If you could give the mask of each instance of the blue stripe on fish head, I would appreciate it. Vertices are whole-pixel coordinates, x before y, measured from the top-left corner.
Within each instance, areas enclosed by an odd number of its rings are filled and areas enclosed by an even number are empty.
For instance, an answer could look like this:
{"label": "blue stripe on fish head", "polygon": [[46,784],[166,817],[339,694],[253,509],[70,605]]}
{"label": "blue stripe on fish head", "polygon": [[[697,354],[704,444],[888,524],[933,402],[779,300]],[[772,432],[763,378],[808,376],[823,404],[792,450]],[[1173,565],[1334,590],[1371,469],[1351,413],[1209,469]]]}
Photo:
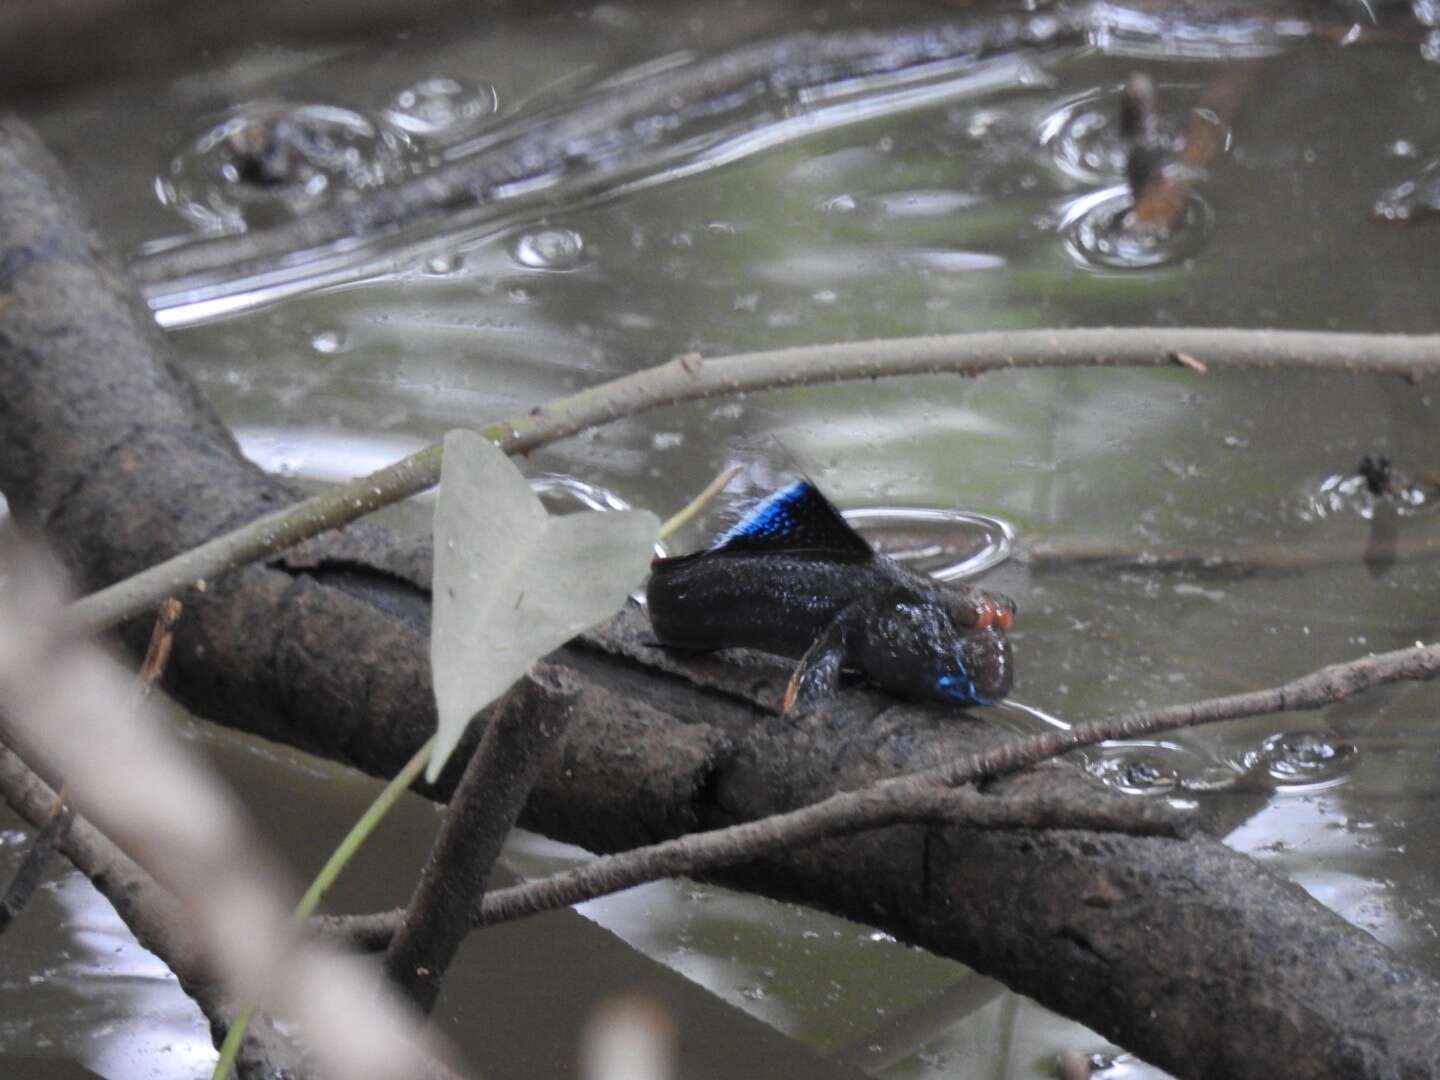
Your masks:
{"label": "blue stripe on fish head", "polygon": [[957,662],[960,666],[961,674],[940,676],[936,681],[936,689],[941,696],[954,700],[962,704],[972,704],[987,705],[992,704],[992,700],[979,693],[973,680],[965,670],[957,655]]}

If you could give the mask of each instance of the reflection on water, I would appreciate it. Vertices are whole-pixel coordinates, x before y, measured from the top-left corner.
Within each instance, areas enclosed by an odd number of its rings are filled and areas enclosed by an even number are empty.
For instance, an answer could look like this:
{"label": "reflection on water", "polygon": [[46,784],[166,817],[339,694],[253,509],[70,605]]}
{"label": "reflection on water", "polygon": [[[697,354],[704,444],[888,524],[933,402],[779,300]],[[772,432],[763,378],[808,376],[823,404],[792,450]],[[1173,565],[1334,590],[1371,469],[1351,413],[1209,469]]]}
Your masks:
{"label": "reflection on water", "polygon": [[[216,1057],[207,1022],[180,989],[168,968],[137,943],[109,905],[77,871],[55,867],[55,876],[38,890],[29,906],[5,938],[5,962],[0,965],[0,1071],[13,1080],[41,1080],[60,1066],[45,1059],[72,1058],[107,1080],[156,1076],[193,1077],[207,1073]],[[23,847],[20,830],[0,832],[0,877],[9,882]],[[58,951],[50,934],[38,933],[46,924],[62,927],[64,947]],[[29,1065],[6,1065],[9,1054],[34,1056]]]}
{"label": "reflection on water", "polygon": [[[1110,4],[1081,28],[1045,10],[986,52],[893,29],[837,60],[687,88],[680,110],[644,96],[671,75],[697,80],[786,40],[803,52],[854,28],[857,16],[835,4],[817,28],[800,9],[688,6],[655,25],[610,4],[588,17],[516,23],[471,39],[429,40],[299,65],[262,80],[223,79],[205,98],[120,88],[47,117],[47,133],[79,166],[107,229],[146,256],[152,291],[184,363],[263,466],[317,484],[370,471],[463,425],[477,425],[688,351],[711,355],[805,343],[1018,327],[1146,323],[1433,331],[1436,244],[1424,227],[1374,220],[1375,193],[1431,176],[1440,70],[1411,47],[1295,45],[1326,25],[1241,17],[1208,26]],[[1440,459],[1433,389],[1427,384],[1268,372],[1227,375],[1175,370],[1030,372],[794,389],[658,410],[537,452],[527,466],[566,505],[678,508],[727,465],[744,464],[745,480],[688,528],[677,549],[703,545],[739,507],[801,472],[812,476],[879,548],[931,573],[976,575],[1019,602],[1017,699],[991,711],[992,721],[1019,732],[1272,684],[1332,662],[1437,636],[1434,567],[1404,554],[1440,540],[1425,471]],[[1421,685],[1301,716],[1285,714],[1098,749],[1083,756],[1093,774],[1123,790],[1195,803],[1228,838],[1421,963],[1438,963],[1434,689]],[[966,989],[964,970],[810,912],[677,882],[586,906],[587,915],[766,1022],[887,1076],[1042,1075],[1060,1049],[1113,1056],[1117,1049],[1016,999]],[[442,210],[389,236],[319,247],[306,258],[167,279],[177,220],[152,197],[155,169],[170,170],[176,132],[210,133],[172,181],[225,229],[299,212],[318,222],[346,182],[347,135],[289,131],[218,130],[260,102],[330,102],[396,139],[397,160],[427,176],[488,161],[498,194],[482,211]],[[1139,70],[1157,86],[1157,140],[1172,155],[1234,56],[1256,56],[1253,87],[1214,132],[1219,149],[1188,189],[1190,216],[1155,249],[1125,249],[1126,149],[1117,136],[1117,89]],[[1407,463],[1415,484],[1377,498],[1354,469],[1363,456]],[[534,873],[574,856],[522,838],[515,861]],[[1219,576],[1203,554],[1265,550],[1266,559]],[[300,181],[257,183],[245,198],[223,187],[227,169]],[[1065,556],[1066,546],[1126,553],[1107,568]],[[1008,554],[1036,541],[1058,551],[1043,567]],[[1201,554],[1153,567],[1145,555],[1156,548]],[[320,818],[335,810],[309,788],[294,792]],[[55,964],[53,939],[29,957],[35,973]],[[61,1018],[49,1038],[84,1042]],[[1122,1059],[1101,1075],[1141,1076]],[[1380,523],[1390,558],[1373,558]],[[427,507],[401,509],[422,530]],[[863,54],[877,70],[846,71]]]}

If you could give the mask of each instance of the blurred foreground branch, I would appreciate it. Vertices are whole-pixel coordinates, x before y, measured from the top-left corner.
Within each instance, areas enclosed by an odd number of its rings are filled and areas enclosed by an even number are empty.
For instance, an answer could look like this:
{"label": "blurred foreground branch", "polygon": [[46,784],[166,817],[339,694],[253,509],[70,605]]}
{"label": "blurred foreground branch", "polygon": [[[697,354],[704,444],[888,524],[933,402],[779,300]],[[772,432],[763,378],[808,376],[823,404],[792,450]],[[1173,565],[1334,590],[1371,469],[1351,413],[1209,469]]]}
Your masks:
{"label": "blurred foreground branch", "polygon": [[[0,933],[4,932],[26,904],[41,879],[46,864],[62,843],[72,823],[73,811],[66,800],[66,791],[63,786],[56,794],[54,803],[42,822],[34,822],[38,831],[33,835],[9,886],[0,899]],[[179,602],[169,598],[161,603],[148,648],[135,684],[136,696],[147,697],[163,672],[173,642],[172,629],[181,609]]]}

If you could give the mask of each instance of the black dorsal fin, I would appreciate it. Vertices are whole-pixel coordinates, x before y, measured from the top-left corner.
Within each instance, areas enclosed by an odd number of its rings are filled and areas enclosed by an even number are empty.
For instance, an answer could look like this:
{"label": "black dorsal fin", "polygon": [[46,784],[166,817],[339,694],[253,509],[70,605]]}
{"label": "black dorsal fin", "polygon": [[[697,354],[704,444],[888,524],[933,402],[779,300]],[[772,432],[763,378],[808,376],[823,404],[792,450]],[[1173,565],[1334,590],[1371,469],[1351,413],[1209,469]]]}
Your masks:
{"label": "black dorsal fin", "polygon": [[851,559],[872,558],[874,553],[867,543],[808,479],[800,479],[772,494],[750,509],[741,520],[715,541],[709,552],[791,552],[803,550]]}

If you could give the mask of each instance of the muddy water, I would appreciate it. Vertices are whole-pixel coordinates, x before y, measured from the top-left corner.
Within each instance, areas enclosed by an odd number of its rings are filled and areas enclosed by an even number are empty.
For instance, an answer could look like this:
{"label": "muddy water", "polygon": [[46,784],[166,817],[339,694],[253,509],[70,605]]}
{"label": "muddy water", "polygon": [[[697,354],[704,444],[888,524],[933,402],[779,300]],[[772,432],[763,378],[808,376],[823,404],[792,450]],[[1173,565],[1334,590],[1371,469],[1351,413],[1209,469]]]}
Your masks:
{"label": "muddy water", "polygon": [[[1157,27],[1121,11],[1087,43],[1060,34],[863,77],[781,81],[641,144],[586,137],[558,180],[515,190],[485,215],[444,216],[336,251],[290,253],[287,274],[257,276],[252,265],[174,281],[162,273],[177,238],[271,225],[487,152],[487,134],[574,114],[637,82],[799,31],[834,32],[858,16],[822,8],[785,14],[739,4],[673,9],[662,30],[624,6],[436,41],[422,36],[347,55],[256,53],[212,79],[115,89],[42,118],[122,246],[137,254],[182,360],[263,465],[318,483],[362,472],[443,435],[694,349],[709,355],[792,344],[979,329],[1115,324],[1433,331],[1440,254],[1426,225],[1377,221],[1374,206],[1440,155],[1440,73],[1423,27],[1405,44],[1336,48],[1287,24]],[[659,411],[536,453],[531,467],[596,497],[672,511],[727,464],[746,471],[677,545],[699,544],[749,499],[804,470],[883,544],[932,568],[977,568],[1020,603],[1016,700],[993,717],[1018,730],[1270,684],[1328,662],[1433,638],[1437,621],[1434,564],[1402,553],[1440,540],[1430,499],[1379,505],[1353,477],[1362,455],[1385,455],[1416,476],[1440,466],[1430,385],[1281,373],[1223,375],[1176,371],[1035,372],[784,391]],[[567,1070],[580,1018],[612,984],[643,984],[675,1005],[698,1074],[733,1075],[735,1046],[763,1047],[751,1075],[835,1075],[823,1054],[888,1077],[1041,1076],[1060,1049],[1113,1054],[1117,1048],[950,964],[807,911],[683,883],[652,886],[471,945],[441,1005],[447,1029],[492,1077]],[[1142,797],[1179,799],[1228,824],[1229,839],[1419,963],[1436,967],[1435,691],[1420,685],[1334,709],[1094,751],[1086,762],[1099,778]],[[75,1061],[106,1077],[196,1075],[210,1056],[203,1026],[175,987],[79,881],[61,874],[5,946],[0,972],[0,1052]],[[372,790],[369,783],[284,751],[186,724],[266,818],[297,868],[314,866]],[[1119,87],[1138,70],[1156,84],[1158,139],[1170,152],[1199,123],[1217,144],[1172,236],[1136,246],[1112,228],[1127,199],[1117,125]],[[336,899],[340,906],[392,905],[403,897],[435,813],[412,803]],[[245,123],[292,124],[275,183],[237,185],[225,144]],[[516,873],[560,866],[577,854],[530,836],[511,845]],[[1244,90],[1223,115],[1211,106],[1240,58]],[[1377,562],[1374,537],[1396,534],[1402,558]],[[5,820],[0,865],[14,860],[21,830]],[[394,516],[403,527],[424,528],[420,505]],[[1142,1075],[1123,1060],[1104,1075]]]}

